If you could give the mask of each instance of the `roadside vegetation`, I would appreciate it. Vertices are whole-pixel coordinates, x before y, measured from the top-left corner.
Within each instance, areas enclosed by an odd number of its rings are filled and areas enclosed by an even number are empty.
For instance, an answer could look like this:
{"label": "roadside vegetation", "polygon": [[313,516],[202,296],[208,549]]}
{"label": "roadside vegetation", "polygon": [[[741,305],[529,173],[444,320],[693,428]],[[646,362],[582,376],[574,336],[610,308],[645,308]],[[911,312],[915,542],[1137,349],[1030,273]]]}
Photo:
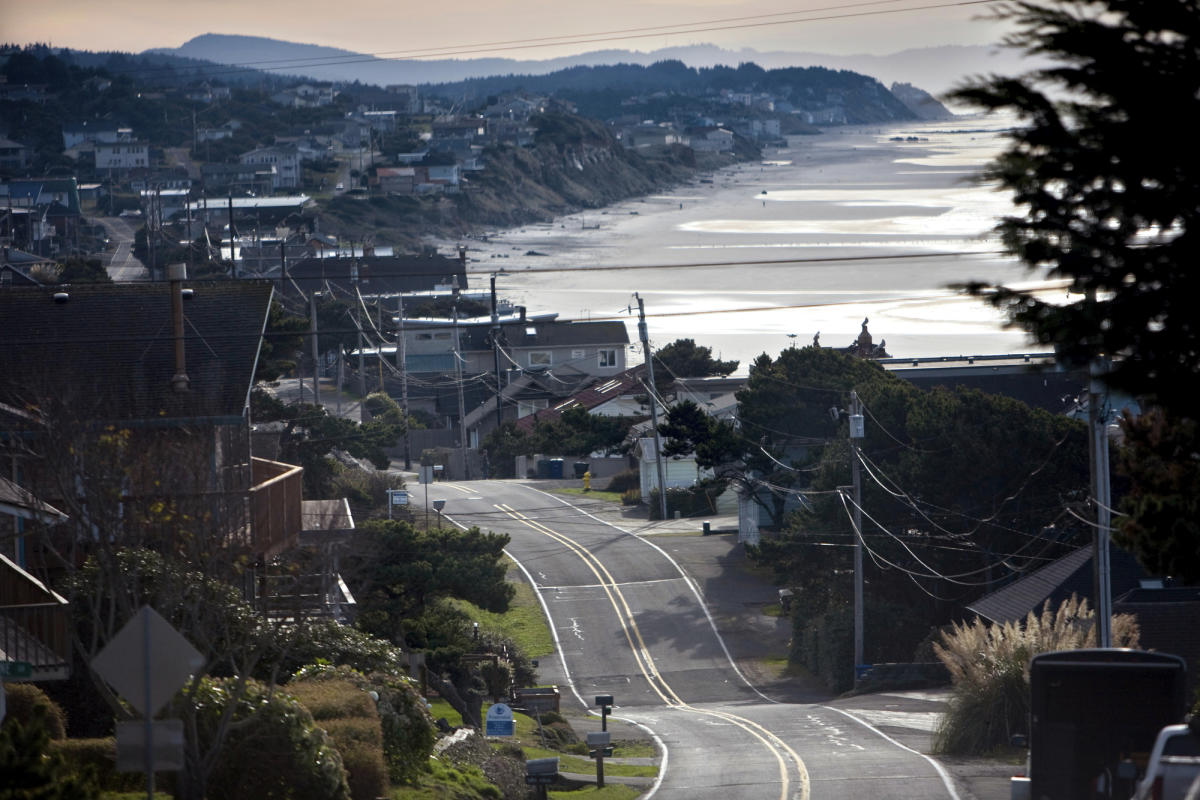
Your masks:
{"label": "roadside vegetation", "polygon": [[[1030,706],[1029,667],[1031,658],[1038,653],[1096,647],[1095,614],[1086,601],[1072,596],[1053,610],[1048,601],[1038,614],[1031,611],[1021,623],[990,624],[977,618],[971,623],[953,624],[933,645],[933,651],[951,674],[952,692],[948,710],[940,720],[934,739],[935,752],[954,755],[988,755],[1008,751],[1013,734],[1028,733]],[[1139,647],[1139,631],[1135,616],[1123,614],[1114,616],[1112,622],[1113,647]]]}

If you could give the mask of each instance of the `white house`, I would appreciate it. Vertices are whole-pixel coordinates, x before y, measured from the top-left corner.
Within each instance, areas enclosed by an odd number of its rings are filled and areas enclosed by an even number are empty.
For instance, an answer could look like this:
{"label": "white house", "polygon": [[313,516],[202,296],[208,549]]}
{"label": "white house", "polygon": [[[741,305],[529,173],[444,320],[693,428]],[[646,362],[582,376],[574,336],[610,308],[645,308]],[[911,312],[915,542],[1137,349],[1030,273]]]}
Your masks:
{"label": "white house", "polygon": [[295,189],[300,187],[301,172],[299,152],[295,146],[273,146],[271,147],[261,147],[243,154],[238,158],[241,164],[263,169],[273,168],[272,188],[275,192],[284,189]]}
{"label": "white house", "polygon": [[148,167],[150,164],[148,143],[131,140],[112,142],[95,142],[95,162],[97,171],[116,170],[125,170]]}

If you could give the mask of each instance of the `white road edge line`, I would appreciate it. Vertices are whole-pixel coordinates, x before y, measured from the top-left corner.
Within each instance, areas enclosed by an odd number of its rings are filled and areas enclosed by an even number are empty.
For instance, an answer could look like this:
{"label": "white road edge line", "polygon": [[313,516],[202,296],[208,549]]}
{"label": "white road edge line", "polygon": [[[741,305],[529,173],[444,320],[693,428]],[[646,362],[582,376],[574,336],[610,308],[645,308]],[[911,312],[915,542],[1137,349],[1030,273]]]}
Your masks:
{"label": "white road edge line", "polygon": [[952,779],[941,764],[932,757],[911,748],[898,741],[859,717],[842,709],[830,706],[820,706],[824,708],[839,713],[861,725],[899,748],[919,756],[931,764],[942,780],[952,800],[961,800]]}
{"label": "white road edge line", "polygon": [[573,509],[596,521],[636,538],[657,551],[677,570],[696,598],[728,662],[735,673],[754,693],[769,703],[782,704],[778,700],[768,697],[749,681],[736,664],[723,638],[720,634],[708,608],[694,581],[671,556],[655,543],[600,518],[556,496],[538,489],[526,486],[531,490],[539,493]]}
{"label": "white road edge line", "polygon": [[[567,685],[589,715],[598,716],[580,694],[578,689],[570,673],[552,615],[536,581],[527,569],[512,553],[505,549],[503,553],[515,563],[532,587],[547,620]],[[643,730],[653,739],[662,754],[657,776],[647,792],[640,796],[641,800],[648,800],[654,796],[660,787],[666,775],[669,758],[669,751],[664,741],[649,727],[632,719],[610,715],[615,719],[622,720]],[[442,517],[464,531],[468,528],[447,515]]]}

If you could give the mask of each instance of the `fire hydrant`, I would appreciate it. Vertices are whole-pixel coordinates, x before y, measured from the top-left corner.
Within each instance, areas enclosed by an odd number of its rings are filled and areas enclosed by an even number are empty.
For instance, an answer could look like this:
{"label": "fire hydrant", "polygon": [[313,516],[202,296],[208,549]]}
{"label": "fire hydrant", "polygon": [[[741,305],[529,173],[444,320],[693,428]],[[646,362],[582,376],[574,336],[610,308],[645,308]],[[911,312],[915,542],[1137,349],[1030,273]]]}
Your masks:
{"label": "fire hydrant", "polygon": [[591,475],[590,471],[585,471],[582,477],[584,491],[590,491],[590,485]]}

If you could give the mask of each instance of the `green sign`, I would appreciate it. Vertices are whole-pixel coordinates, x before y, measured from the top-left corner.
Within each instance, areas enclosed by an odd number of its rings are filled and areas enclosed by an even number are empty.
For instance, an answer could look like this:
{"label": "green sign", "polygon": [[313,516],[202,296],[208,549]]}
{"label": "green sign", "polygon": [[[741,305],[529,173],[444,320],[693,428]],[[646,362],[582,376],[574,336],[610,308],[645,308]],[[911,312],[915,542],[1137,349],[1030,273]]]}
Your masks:
{"label": "green sign", "polygon": [[19,661],[0,661],[0,678],[7,679],[27,679],[32,677],[33,667],[31,663]]}

